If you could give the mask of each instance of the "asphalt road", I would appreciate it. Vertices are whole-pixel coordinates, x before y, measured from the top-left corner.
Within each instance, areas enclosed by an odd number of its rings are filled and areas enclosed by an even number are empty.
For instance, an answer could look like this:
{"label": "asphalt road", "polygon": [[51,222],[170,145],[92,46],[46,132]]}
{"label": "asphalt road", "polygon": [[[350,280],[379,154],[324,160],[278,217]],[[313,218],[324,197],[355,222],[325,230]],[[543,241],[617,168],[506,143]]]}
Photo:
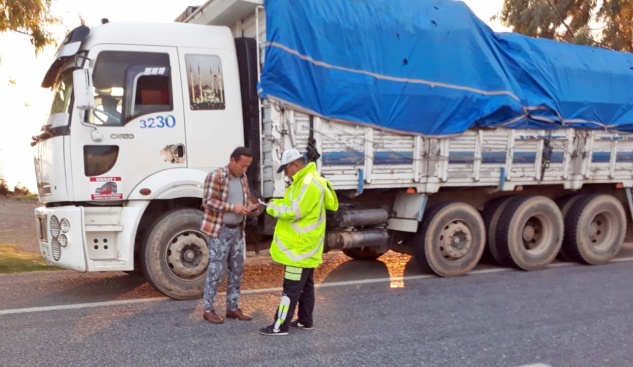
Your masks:
{"label": "asphalt road", "polygon": [[[481,265],[467,277],[444,279],[420,273],[407,255],[389,254],[377,262],[350,261],[340,253],[325,254],[325,264],[317,270],[317,302],[314,331],[293,330],[286,337],[263,337],[256,330],[270,323],[280,295],[281,269],[264,257],[248,259],[240,306],[254,316],[252,323],[228,320],[222,325],[211,325],[201,320],[201,301],[175,301],[164,298],[138,277],[119,273],[82,274],[66,271],[0,275],[0,366],[385,366],[463,366],[536,367],[633,366],[633,293],[630,288],[633,277],[632,250],[626,249],[617,262],[597,267],[559,263],[543,271],[526,272]],[[224,295],[215,302],[220,315],[224,312]]]}

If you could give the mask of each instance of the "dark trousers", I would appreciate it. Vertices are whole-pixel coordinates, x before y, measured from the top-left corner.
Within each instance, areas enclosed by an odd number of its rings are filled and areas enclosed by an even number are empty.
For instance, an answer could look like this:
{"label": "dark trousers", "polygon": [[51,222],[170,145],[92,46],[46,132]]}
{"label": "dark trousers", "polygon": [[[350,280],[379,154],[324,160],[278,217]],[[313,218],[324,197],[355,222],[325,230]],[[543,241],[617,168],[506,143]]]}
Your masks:
{"label": "dark trousers", "polygon": [[301,268],[285,266],[284,273],[283,292],[279,306],[275,314],[274,329],[288,331],[296,307],[298,302],[298,321],[305,325],[313,326],[313,313],[315,302],[313,272],[314,274],[314,268]]}

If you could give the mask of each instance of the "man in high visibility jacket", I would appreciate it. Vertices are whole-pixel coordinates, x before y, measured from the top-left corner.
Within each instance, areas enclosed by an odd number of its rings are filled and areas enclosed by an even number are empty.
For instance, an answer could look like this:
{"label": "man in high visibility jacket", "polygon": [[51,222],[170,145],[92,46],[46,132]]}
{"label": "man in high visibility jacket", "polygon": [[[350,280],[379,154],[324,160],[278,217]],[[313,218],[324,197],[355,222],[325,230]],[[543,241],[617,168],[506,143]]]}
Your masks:
{"label": "man in high visibility jacket", "polygon": [[[272,260],[284,265],[283,293],[273,324],[261,329],[260,335],[287,335],[290,326],[309,330],[313,328],[313,313],[315,300],[313,275],[314,269],[321,264],[324,243],[326,223],[326,210],[338,211],[338,199],[330,183],[317,172],[315,163],[306,163],[304,156],[295,149],[290,149],[283,152],[278,174],[283,171],[292,180],[292,184],[286,191],[283,199],[271,199],[265,212],[278,219],[270,249]],[[299,304],[297,320],[291,322],[297,302]]]}

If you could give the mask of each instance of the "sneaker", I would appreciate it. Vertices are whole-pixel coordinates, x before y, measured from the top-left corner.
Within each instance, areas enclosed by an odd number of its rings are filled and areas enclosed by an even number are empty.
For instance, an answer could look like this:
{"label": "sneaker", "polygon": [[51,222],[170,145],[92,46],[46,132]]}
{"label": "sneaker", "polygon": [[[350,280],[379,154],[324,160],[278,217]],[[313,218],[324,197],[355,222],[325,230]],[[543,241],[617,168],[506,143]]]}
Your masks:
{"label": "sneaker", "polygon": [[306,330],[313,330],[313,325],[307,325],[300,322],[298,321],[300,320],[296,320],[290,323],[291,328],[292,327],[301,329]]}
{"label": "sneaker", "polygon": [[280,330],[275,331],[273,326],[271,325],[266,327],[259,330],[260,335],[271,336],[284,336],[289,334],[287,329],[286,331]]}

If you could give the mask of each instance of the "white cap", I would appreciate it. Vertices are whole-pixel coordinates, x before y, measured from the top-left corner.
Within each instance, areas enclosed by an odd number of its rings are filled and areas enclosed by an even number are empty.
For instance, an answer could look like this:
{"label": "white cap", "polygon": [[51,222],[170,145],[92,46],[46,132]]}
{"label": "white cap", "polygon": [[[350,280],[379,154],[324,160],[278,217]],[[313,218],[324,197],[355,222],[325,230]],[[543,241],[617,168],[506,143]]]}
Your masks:
{"label": "white cap", "polygon": [[287,149],[289,150],[285,150],[282,154],[281,164],[277,172],[277,173],[281,173],[285,169],[286,165],[296,160],[304,158],[303,156],[298,150],[294,149]]}

